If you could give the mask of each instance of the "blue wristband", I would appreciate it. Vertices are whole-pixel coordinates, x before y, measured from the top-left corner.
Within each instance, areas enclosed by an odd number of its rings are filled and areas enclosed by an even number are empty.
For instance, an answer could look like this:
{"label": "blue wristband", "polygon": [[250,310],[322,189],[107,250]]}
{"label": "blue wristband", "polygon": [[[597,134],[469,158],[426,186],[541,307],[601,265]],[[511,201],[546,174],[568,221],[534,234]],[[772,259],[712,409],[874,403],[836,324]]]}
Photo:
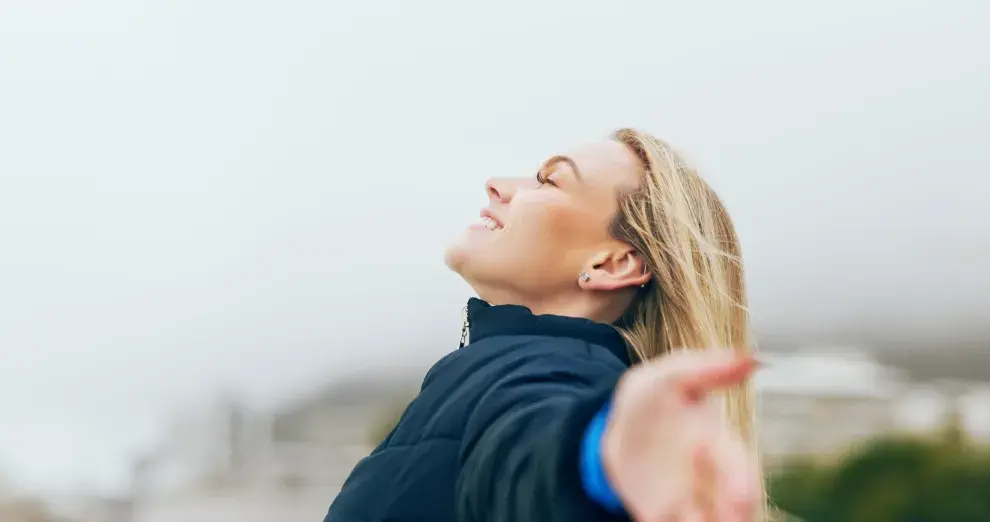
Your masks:
{"label": "blue wristband", "polygon": [[606,510],[613,513],[621,513],[623,509],[622,503],[610,484],[604,470],[601,452],[601,444],[611,407],[609,402],[596,414],[587,427],[580,451],[580,471],[582,484],[587,495]]}

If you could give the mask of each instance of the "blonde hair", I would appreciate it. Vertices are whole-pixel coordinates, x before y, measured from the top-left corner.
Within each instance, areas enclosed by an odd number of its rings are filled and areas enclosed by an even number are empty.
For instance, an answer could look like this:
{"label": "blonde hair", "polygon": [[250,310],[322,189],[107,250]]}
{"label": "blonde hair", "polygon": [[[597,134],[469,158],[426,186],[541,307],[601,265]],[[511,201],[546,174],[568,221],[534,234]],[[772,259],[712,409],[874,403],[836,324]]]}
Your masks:
{"label": "blonde hair", "polygon": [[[611,225],[612,236],[634,247],[641,255],[652,277],[617,326],[625,338],[634,356],[640,360],[654,359],[676,349],[700,349],[723,348],[749,354],[751,346],[745,284],[739,241],[732,222],[722,202],[708,184],[665,142],[633,129],[620,129],[612,137],[629,148],[640,158],[646,176],[638,188],[620,195],[619,210]],[[755,430],[755,406],[751,384],[725,392],[725,415],[758,457]],[[760,520],[766,516],[766,494],[761,483]]]}

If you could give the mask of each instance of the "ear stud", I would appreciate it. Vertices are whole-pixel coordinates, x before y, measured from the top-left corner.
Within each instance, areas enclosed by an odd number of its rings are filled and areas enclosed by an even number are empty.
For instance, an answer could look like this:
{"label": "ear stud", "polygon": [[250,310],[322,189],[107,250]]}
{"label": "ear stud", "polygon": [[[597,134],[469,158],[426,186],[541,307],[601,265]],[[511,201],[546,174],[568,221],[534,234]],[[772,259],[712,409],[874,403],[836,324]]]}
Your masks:
{"label": "ear stud", "polygon": [[590,281],[591,277],[590,276],[587,272],[583,272],[580,276],[580,280],[583,282],[587,282]]}

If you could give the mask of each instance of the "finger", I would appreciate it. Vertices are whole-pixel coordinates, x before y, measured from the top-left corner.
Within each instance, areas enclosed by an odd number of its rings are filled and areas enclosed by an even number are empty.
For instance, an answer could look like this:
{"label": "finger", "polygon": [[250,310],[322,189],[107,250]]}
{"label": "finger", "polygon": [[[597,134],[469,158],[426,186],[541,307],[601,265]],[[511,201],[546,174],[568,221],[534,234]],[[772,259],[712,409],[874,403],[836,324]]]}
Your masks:
{"label": "finger", "polygon": [[686,509],[676,518],[676,522],[719,522],[714,519],[710,519],[696,506],[691,506]]}
{"label": "finger", "polygon": [[694,466],[693,497],[695,510],[698,522],[718,522],[719,507],[717,486],[719,479],[717,468],[712,455],[712,448],[706,444],[698,446],[694,453]]}
{"label": "finger", "polygon": [[712,462],[715,467],[717,490],[715,499],[719,521],[746,522],[751,520],[758,500],[760,488],[760,479],[757,465],[752,453],[742,440],[729,432],[724,432],[712,448],[711,452]]}
{"label": "finger", "polygon": [[712,391],[737,385],[743,383],[755,370],[758,366],[757,361],[751,356],[744,356],[725,360],[719,360],[704,364],[686,372],[684,376],[680,377],[677,381],[680,388],[690,399],[699,400]]}
{"label": "finger", "polygon": [[693,505],[691,474],[693,466],[689,459],[690,451],[682,451],[684,458],[662,463],[663,469],[660,480],[650,484],[651,491],[646,491],[640,502],[630,503],[627,507],[634,520],[646,522],[655,521],[659,522],[680,521],[683,517],[683,513]]}

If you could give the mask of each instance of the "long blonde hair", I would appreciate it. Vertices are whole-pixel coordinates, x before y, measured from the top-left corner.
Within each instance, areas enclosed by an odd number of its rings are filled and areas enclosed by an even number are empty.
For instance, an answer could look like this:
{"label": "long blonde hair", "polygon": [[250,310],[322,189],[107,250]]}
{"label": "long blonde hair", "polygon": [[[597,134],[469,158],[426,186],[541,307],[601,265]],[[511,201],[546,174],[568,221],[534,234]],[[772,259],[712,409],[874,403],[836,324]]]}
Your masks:
{"label": "long blonde hair", "polygon": [[[748,354],[752,350],[741,250],[734,226],[722,202],[708,184],[665,142],[633,129],[620,129],[612,137],[631,149],[640,158],[646,176],[638,188],[620,195],[619,210],[611,225],[611,235],[637,248],[653,278],[617,325],[638,360],[654,359],[676,349],[696,349],[725,348]],[[755,405],[751,385],[747,384],[725,393],[726,418],[758,455],[755,430]],[[765,515],[765,493],[761,486],[761,520]]]}

